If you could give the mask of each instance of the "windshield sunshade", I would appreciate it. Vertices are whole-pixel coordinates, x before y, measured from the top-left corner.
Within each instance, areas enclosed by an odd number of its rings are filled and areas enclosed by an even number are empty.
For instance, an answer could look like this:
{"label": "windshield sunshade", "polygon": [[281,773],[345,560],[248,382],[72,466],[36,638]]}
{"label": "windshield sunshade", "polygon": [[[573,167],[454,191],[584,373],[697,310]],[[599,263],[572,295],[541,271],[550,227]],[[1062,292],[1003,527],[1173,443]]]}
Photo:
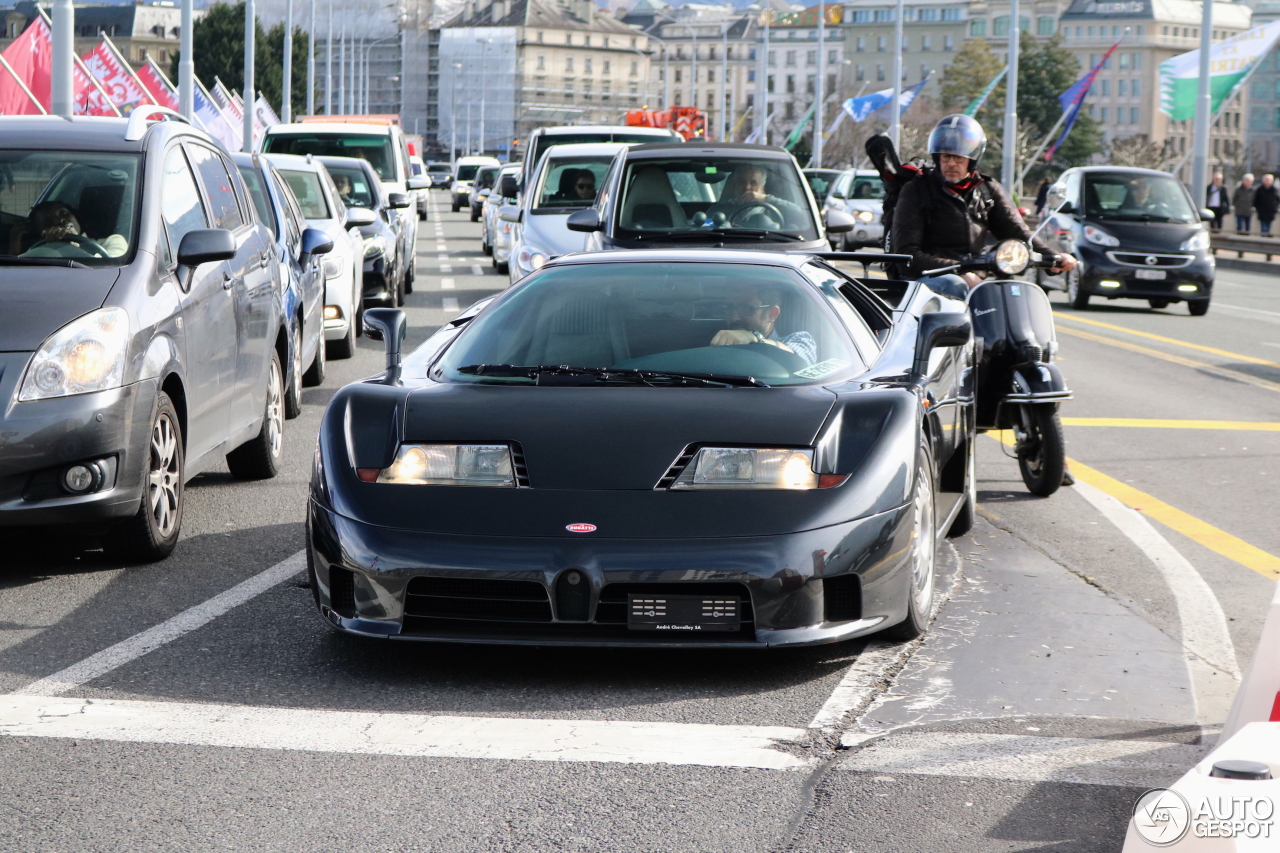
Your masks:
{"label": "windshield sunshade", "polygon": [[[862,362],[846,330],[815,288],[788,269],[748,264],[629,262],[555,266],[511,292],[465,327],[429,375],[433,378],[456,382],[508,384],[660,384],[665,381],[688,380],[697,387],[724,385],[796,385],[830,381],[859,372]],[[549,382],[546,373],[580,374],[581,380]]]}
{"label": "windshield sunshade", "polygon": [[739,228],[753,233],[757,239],[760,232],[790,235],[793,239],[817,240],[817,226],[797,171],[786,161],[774,159],[702,158],[691,156],[667,160],[635,160],[628,164],[624,178],[617,229],[618,236],[642,239],[678,232],[708,232],[708,239],[722,239]]}

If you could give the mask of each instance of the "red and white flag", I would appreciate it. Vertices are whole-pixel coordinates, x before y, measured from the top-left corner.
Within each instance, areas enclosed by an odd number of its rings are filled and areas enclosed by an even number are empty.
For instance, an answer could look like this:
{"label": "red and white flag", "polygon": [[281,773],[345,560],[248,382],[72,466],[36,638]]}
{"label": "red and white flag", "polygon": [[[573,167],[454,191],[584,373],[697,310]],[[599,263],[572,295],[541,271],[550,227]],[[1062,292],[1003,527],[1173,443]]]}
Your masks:
{"label": "red and white flag", "polygon": [[153,103],[153,99],[142,87],[129,69],[124,66],[123,62],[104,40],[93,50],[82,57],[85,67],[96,80],[111,101],[123,114],[127,114],[137,106]]}
{"label": "red and white flag", "polygon": [[152,60],[148,59],[147,63],[136,71],[136,76],[156,104],[176,111],[180,108],[177,91]]}
{"label": "red and white flag", "polygon": [[121,113],[108,98],[105,92],[90,75],[81,60],[77,58],[73,66],[74,100],[74,114],[78,115],[118,117]]}
{"label": "red and white flag", "polygon": [[49,108],[51,92],[52,43],[50,29],[43,17],[37,17],[18,38],[13,41],[1,54],[8,68],[0,67],[0,115],[39,115]]}

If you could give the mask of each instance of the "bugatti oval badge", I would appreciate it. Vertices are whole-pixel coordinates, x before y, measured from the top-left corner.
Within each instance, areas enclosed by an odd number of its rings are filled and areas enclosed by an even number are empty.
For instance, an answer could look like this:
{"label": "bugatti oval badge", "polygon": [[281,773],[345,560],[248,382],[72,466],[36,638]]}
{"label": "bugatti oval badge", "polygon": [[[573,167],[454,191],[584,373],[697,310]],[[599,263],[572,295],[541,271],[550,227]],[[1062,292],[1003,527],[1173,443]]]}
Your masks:
{"label": "bugatti oval badge", "polygon": [[567,531],[577,533],[588,533],[593,532],[597,529],[596,525],[588,523],[573,523],[565,526]]}

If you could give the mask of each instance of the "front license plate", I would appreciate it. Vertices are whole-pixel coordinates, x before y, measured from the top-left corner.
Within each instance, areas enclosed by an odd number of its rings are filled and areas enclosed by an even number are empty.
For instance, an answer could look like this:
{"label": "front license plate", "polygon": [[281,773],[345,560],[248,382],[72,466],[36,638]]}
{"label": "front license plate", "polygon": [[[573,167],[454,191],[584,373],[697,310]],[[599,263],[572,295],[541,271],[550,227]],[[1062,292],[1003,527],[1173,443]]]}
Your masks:
{"label": "front license plate", "polygon": [[1164,280],[1168,274],[1163,270],[1158,270],[1140,269],[1135,272],[1135,277],[1139,279],[1150,280]]}
{"label": "front license plate", "polygon": [[630,594],[628,598],[628,630],[680,632],[737,631],[740,626],[740,598],[731,596],[673,595],[652,595]]}

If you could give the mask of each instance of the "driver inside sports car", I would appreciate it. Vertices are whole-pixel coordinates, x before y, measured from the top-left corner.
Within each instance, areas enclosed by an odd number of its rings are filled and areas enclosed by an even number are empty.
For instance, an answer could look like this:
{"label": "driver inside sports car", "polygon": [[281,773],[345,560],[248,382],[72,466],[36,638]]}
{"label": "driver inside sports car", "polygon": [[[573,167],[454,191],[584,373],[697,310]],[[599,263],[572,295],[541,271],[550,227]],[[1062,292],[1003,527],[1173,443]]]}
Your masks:
{"label": "driver inside sports car", "polygon": [[797,331],[780,338],[775,327],[782,311],[778,293],[766,288],[742,288],[728,301],[725,320],[732,328],[719,330],[710,342],[711,346],[763,344],[776,347],[799,356],[810,366],[817,362],[817,345],[813,336],[807,331]]}
{"label": "driver inside sports car", "polygon": [[21,256],[28,257],[121,257],[128,249],[128,243],[125,237],[119,234],[112,234],[97,241],[86,236],[75,212],[65,203],[55,201],[45,201],[33,207],[29,220],[29,233],[37,234],[37,242]]}
{"label": "driver inside sports car", "polygon": [[[733,170],[719,199],[707,209],[707,217],[720,225],[733,218],[735,211],[742,210],[753,204],[761,205],[757,211],[745,221],[738,221],[741,226],[752,227],[752,221],[759,217],[765,217],[772,221],[774,217],[768,206],[775,208],[788,220],[799,219],[804,213],[799,205],[767,192],[768,173],[764,168],[754,165],[745,165]],[[784,227],[786,222],[773,222],[774,227]]]}

